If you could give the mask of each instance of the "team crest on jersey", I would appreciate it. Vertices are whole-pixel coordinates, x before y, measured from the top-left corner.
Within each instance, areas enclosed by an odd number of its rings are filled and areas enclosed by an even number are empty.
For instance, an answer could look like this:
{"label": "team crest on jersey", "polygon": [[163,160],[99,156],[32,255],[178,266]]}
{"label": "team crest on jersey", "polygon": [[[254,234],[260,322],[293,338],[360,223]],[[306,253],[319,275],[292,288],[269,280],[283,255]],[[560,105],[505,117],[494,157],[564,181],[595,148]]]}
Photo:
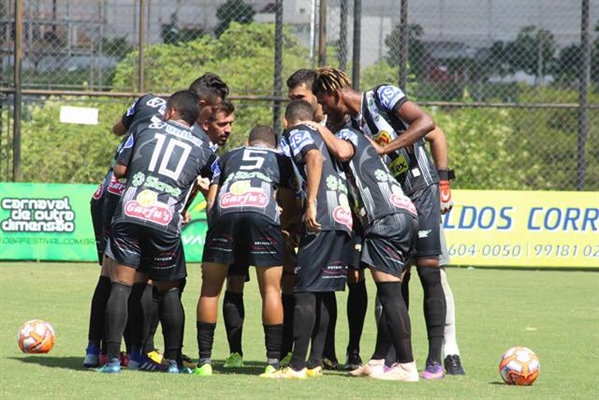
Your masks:
{"label": "team crest on jersey", "polygon": [[125,186],[123,183],[121,183],[112,173],[110,181],[107,187],[108,192],[116,195],[121,196],[124,190]]}
{"label": "team crest on jersey", "polygon": [[152,222],[165,226],[171,222],[173,217],[172,213],[166,204],[157,201],[157,193],[149,190],[144,190],[140,192],[135,200],[127,201],[124,206],[124,214],[130,217]]}

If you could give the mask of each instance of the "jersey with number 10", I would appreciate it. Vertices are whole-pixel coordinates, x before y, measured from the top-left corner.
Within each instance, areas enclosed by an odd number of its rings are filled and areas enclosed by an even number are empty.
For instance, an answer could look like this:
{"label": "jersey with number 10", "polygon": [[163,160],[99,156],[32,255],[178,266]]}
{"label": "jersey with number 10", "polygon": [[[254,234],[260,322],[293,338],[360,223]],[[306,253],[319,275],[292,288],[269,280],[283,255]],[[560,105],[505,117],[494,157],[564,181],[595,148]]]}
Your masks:
{"label": "jersey with number 10", "polygon": [[269,148],[252,146],[248,146],[234,149],[220,157],[213,181],[219,184],[219,190],[213,206],[210,211],[210,221],[215,224],[222,215],[237,212],[252,212],[262,214],[275,223],[280,224],[278,207],[275,198],[275,192],[278,187],[290,188],[294,177],[290,159]]}
{"label": "jersey with number 10", "polygon": [[196,178],[210,170],[216,158],[213,152],[207,147],[206,143],[193,135],[190,128],[174,121],[147,121],[134,125],[129,137],[116,162],[127,166],[127,180],[122,198],[115,212],[113,222],[125,222],[149,226],[159,230],[176,233],[180,233],[182,218],[181,214]]}

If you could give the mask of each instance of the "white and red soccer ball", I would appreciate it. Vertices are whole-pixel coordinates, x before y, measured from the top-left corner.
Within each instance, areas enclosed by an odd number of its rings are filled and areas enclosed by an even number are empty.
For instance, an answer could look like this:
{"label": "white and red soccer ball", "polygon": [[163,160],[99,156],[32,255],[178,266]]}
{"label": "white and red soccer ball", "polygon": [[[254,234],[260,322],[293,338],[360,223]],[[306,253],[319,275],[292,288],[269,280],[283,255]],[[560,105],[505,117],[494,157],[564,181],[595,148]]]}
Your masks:
{"label": "white and red soccer ball", "polygon": [[499,371],[504,382],[509,385],[521,385],[525,386],[532,385],[537,378],[540,372],[540,365],[538,357],[532,350],[526,347],[517,346],[509,349],[502,356],[499,365]]}
{"label": "white and red soccer ball", "polygon": [[25,322],[18,331],[18,346],[23,353],[39,354],[43,353],[47,353],[53,348],[55,341],[55,331],[51,324],[45,321],[36,319]]}

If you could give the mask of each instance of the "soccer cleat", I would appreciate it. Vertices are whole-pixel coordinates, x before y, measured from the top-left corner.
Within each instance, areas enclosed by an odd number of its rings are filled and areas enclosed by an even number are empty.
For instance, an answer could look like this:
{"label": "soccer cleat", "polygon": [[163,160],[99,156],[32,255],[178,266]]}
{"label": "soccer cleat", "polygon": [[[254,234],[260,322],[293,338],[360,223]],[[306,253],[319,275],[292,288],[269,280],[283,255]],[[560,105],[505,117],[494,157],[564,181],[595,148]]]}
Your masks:
{"label": "soccer cleat", "polygon": [[169,373],[173,373],[177,374],[179,373],[179,369],[176,361],[172,360],[171,360],[169,361],[168,362],[168,366],[166,372]]}
{"label": "soccer cleat", "polygon": [[287,367],[278,370],[269,374],[261,374],[260,377],[275,379],[307,379],[307,369],[305,368],[299,371],[294,371],[291,367]]}
{"label": "soccer cleat", "polygon": [[290,351],[280,362],[280,363],[282,367],[286,367],[288,366],[290,362],[292,357],[292,353]]}
{"label": "soccer cleat", "polygon": [[465,375],[465,372],[461,364],[460,356],[456,354],[454,355],[448,355],[444,360],[444,364],[447,374],[452,375]]}
{"label": "soccer cleat", "polygon": [[369,360],[368,363],[362,365],[354,370],[349,372],[350,376],[358,377],[365,376],[370,376],[374,374],[382,374],[385,370],[385,359],[379,360]]}
{"label": "soccer cleat", "polygon": [[276,372],[277,370],[274,366],[270,365],[267,365],[265,368],[265,369],[264,373],[263,373],[258,376],[263,377],[269,377],[266,375],[269,375]]}
{"label": "soccer cleat", "polygon": [[97,346],[93,345],[89,345],[86,349],[86,355],[83,362],[83,367],[86,368],[95,368],[99,366],[100,366],[100,362],[99,358],[100,354],[100,350]]}
{"label": "soccer cleat", "polygon": [[320,377],[324,375],[323,369],[321,366],[317,366],[315,367],[310,369],[309,367],[306,372],[307,377],[315,378],[316,377]]}
{"label": "soccer cleat", "polygon": [[443,379],[445,375],[443,367],[439,362],[432,362],[428,363],[425,369],[422,374],[422,378],[425,379]]}
{"label": "soccer cleat", "polygon": [[189,369],[193,370],[197,365],[196,363],[192,361],[192,359],[188,356],[184,354],[181,355],[182,362],[182,366]]}
{"label": "soccer cleat", "polygon": [[151,351],[146,353],[147,357],[157,364],[162,364],[164,359],[164,357],[162,353],[161,353],[157,350],[153,350]]}
{"label": "soccer cleat", "polygon": [[397,363],[393,364],[391,367],[382,373],[379,373],[370,375],[373,379],[388,380],[410,382],[419,382],[419,377],[415,362],[405,363],[401,364]]}
{"label": "soccer cleat", "polygon": [[234,352],[236,353],[231,353],[229,357],[225,360],[225,362],[223,366],[225,368],[239,368],[244,366],[243,361],[242,355],[239,353]]}
{"label": "soccer cleat", "polygon": [[120,362],[122,367],[128,367],[129,365],[129,355],[125,352],[120,352]]}
{"label": "soccer cleat", "polygon": [[119,373],[121,372],[121,368],[120,361],[118,358],[114,358],[110,360],[110,361],[100,368],[97,371],[101,373]]}
{"label": "soccer cleat", "polygon": [[325,370],[338,370],[339,368],[339,363],[337,359],[335,358],[328,358],[324,357],[322,361],[322,365]]}
{"label": "soccer cleat", "polygon": [[163,371],[167,370],[169,364],[163,363],[157,363],[145,354],[135,353],[131,353],[128,363],[128,368],[131,370],[139,370],[151,372],[158,371]]}
{"label": "soccer cleat", "polygon": [[201,366],[196,367],[193,371],[194,376],[195,375],[202,376],[212,376],[213,372],[212,366],[210,363],[206,363]]}
{"label": "soccer cleat", "polygon": [[362,361],[360,355],[355,353],[353,353],[347,355],[346,362],[344,366],[344,369],[348,371],[352,371],[358,368],[362,365]]}

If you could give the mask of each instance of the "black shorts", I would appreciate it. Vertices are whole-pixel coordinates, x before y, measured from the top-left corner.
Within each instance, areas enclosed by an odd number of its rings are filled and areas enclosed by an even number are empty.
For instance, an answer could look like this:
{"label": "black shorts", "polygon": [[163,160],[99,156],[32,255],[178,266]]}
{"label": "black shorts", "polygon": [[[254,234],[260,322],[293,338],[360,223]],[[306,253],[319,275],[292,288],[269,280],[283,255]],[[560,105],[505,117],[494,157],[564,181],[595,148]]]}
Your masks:
{"label": "black shorts", "polygon": [[415,252],[416,241],[418,233],[418,221],[416,217],[406,213],[398,213],[389,215],[376,220],[365,230],[362,247],[361,262],[383,272],[399,277],[408,265]]}
{"label": "black shorts", "polygon": [[294,292],[321,292],[344,291],[352,243],[350,235],[343,231],[322,231],[317,234],[305,234],[300,241],[295,270],[295,277]]}
{"label": "black shorts", "polygon": [[120,264],[134,268],[140,272],[148,274],[149,278],[155,281],[177,281],[187,276],[183,247],[180,235],[137,224],[120,222],[112,225],[112,232],[106,254]]}
{"label": "black shorts", "polygon": [[229,266],[228,273],[227,277],[240,276],[245,276],[245,282],[249,282],[250,280],[249,269],[249,265],[247,264],[241,264],[237,263]]}
{"label": "black shorts", "polygon": [[264,267],[279,266],[283,265],[283,251],[284,247],[283,236],[280,230],[280,226],[276,224],[268,218],[260,214],[252,212],[236,212],[221,216],[217,221],[212,221],[207,232],[202,261],[231,265]]}
{"label": "black shorts", "polygon": [[441,217],[439,191],[438,184],[434,184],[412,194],[410,197],[417,209],[419,226],[416,257],[422,257],[437,258],[441,254],[440,233],[440,229]]}
{"label": "black shorts", "polygon": [[349,269],[358,271],[364,269],[364,265],[361,262],[361,252],[363,240],[362,233],[359,234],[353,231],[350,248]]}
{"label": "black shorts", "polygon": [[103,205],[105,196],[101,196],[97,198],[95,196],[91,198],[90,207],[93,228],[95,240],[98,259],[99,264],[102,265],[103,257],[105,249],[104,231],[103,220]]}

